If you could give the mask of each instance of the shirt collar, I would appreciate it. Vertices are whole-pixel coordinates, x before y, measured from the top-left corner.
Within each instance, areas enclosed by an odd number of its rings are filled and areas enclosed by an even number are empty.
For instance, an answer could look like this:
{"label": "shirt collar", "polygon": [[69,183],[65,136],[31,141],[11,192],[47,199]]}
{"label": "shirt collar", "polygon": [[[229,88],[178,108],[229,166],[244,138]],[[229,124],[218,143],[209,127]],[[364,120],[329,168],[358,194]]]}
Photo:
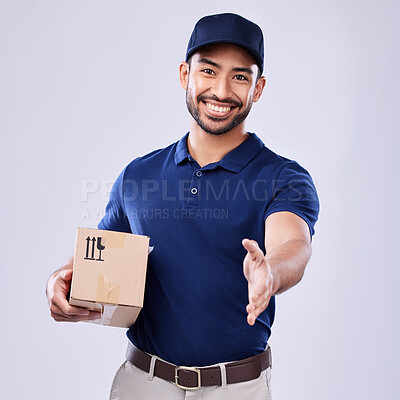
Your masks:
{"label": "shirt collar", "polygon": [[[223,157],[219,162],[215,163],[215,167],[220,166],[235,173],[239,173],[254,157],[264,146],[264,144],[256,134],[249,132],[248,131],[249,137],[237,147]],[[174,158],[177,165],[184,161],[186,159],[190,159],[187,147],[187,140],[189,133],[188,132],[178,141]]]}
{"label": "shirt collar", "polygon": [[177,143],[174,159],[177,165],[189,157],[189,155],[187,147],[187,140],[189,133],[188,131]]}

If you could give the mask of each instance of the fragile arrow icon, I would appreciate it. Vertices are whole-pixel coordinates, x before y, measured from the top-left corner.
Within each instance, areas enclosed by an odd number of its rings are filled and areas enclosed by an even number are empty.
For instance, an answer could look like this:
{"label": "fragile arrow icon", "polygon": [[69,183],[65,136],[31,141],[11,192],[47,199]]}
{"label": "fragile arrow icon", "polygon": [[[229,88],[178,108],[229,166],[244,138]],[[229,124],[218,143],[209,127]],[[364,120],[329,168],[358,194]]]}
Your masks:
{"label": "fragile arrow icon", "polygon": [[86,239],[87,244],[86,247],[86,254],[85,259],[88,259],[89,257],[89,244],[90,240],[91,240],[89,236]]}
{"label": "fragile arrow icon", "polygon": [[95,245],[96,239],[97,238],[93,237],[92,242],[92,253],[91,258],[94,259],[94,255]]}
{"label": "fragile arrow icon", "polygon": [[105,260],[101,259],[101,251],[105,249],[105,247],[101,242],[102,238],[100,237],[98,237],[97,240],[97,248],[99,251],[99,256],[97,260],[99,261],[103,261]]}

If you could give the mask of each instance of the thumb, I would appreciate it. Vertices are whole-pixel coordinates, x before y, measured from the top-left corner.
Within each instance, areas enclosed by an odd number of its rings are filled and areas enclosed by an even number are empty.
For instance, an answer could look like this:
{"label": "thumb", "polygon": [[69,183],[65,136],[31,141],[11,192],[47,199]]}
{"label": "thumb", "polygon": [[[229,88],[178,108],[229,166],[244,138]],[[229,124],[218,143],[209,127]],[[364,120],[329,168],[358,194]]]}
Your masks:
{"label": "thumb", "polygon": [[259,254],[261,251],[261,255],[262,253],[261,249],[260,249],[258,244],[255,240],[251,240],[246,238],[242,240],[242,244],[245,249],[249,252],[252,259],[253,259],[260,255]]}
{"label": "thumb", "polygon": [[60,272],[60,278],[66,281],[70,281],[72,279],[72,275],[73,271],[72,269],[67,269]]}

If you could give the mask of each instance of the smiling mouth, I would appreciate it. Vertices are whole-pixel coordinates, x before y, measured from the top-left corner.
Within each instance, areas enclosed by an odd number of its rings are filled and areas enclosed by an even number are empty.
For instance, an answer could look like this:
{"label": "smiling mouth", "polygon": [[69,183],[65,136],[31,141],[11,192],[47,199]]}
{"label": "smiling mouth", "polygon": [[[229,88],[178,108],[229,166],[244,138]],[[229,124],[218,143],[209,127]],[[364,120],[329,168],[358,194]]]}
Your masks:
{"label": "smiling mouth", "polygon": [[225,113],[229,111],[234,107],[232,106],[225,107],[221,106],[217,106],[213,104],[206,102],[205,103],[206,105],[210,110],[222,113]]}
{"label": "smiling mouth", "polygon": [[229,105],[217,105],[207,101],[203,101],[209,114],[215,117],[225,117],[235,108],[237,108],[233,105],[231,106]]}

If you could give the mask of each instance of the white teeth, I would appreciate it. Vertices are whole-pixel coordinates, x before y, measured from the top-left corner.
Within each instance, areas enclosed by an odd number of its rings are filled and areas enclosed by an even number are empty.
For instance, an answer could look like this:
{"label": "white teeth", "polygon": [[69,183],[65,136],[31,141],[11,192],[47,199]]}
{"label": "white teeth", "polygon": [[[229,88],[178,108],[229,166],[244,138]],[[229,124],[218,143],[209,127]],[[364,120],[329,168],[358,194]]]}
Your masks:
{"label": "white teeth", "polygon": [[223,107],[215,106],[212,104],[206,103],[207,107],[212,110],[214,111],[221,112],[227,112],[232,108],[230,107]]}

